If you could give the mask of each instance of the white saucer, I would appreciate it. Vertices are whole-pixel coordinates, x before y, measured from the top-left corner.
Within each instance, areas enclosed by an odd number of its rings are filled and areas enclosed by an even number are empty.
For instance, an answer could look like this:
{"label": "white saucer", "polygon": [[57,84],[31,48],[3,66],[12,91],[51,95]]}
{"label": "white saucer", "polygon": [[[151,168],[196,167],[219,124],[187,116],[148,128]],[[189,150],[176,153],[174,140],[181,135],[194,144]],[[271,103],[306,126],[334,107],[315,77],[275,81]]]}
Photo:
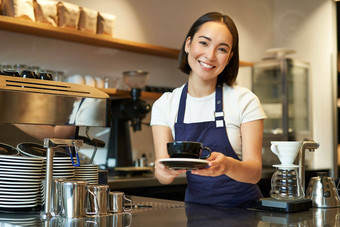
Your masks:
{"label": "white saucer", "polygon": [[26,176],[27,177],[34,176],[32,177],[37,176],[41,176],[41,172],[26,172],[28,171],[24,172],[24,171],[19,172],[3,171],[1,168],[0,170],[0,178],[1,176],[6,177],[14,176],[18,177],[22,176],[22,177]]}
{"label": "white saucer", "polygon": [[277,165],[273,165],[273,167],[280,168],[295,168],[299,167],[299,165],[291,164],[290,165],[276,164]]}
{"label": "white saucer", "polygon": [[0,171],[3,172],[11,173],[24,172],[40,173],[42,172],[42,169],[40,168],[29,168],[15,169],[10,167],[8,168],[2,168],[2,166],[0,166]]}
{"label": "white saucer", "polygon": [[6,188],[4,189],[0,188],[0,194],[1,196],[8,195],[27,195],[25,196],[31,195],[38,196],[36,195],[40,193],[40,190],[38,188],[30,191],[29,189],[19,189],[19,191],[16,190],[12,188],[10,189],[6,189]]}
{"label": "white saucer", "polygon": [[208,167],[208,165],[209,161],[202,159],[184,158],[163,158],[165,159],[160,159],[159,162],[164,165],[169,167],[171,169],[184,169],[191,170],[200,169]]}
{"label": "white saucer", "polygon": [[10,183],[16,182],[18,181],[22,183],[25,182],[39,182],[40,184],[41,180],[42,177],[40,176],[39,178],[23,177],[1,177],[0,175],[0,181],[4,181]]}
{"label": "white saucer", "polygon": [[6,181],[1,181],[0,179],[0,184],[3,184],[1,185],[6,187],[7,186],[19,185],[17,186],[25,188],[24,187],[26,186],[23,184],[30,185],[36,185],[40,186],[41,185],[41,181],[35,182],[26,182],[22,183],[24,182],[12,181],[14,182]]}
{"label": "white saucer", "polygon": [[28,179],[26,178],[33,179],[40,179],[42,178],[41,174],[31,175],[29,175],[23,172],[19,172],[19,174],[14,174],[0,173],[0,178],[24,178]]}
{"label": "white saucer", "polygon": [[82,171],[89,170],[98,170],[99,169],[98,166],[78,166],[80,167],[75,167],[75,169],[80,170],[84,170]]}
{"label": "white saucer", "polygon": [[10,197],[4,198],[0,198],[0,203],[5,204],[5,203],[7,204],[13,202],[13,203],[17,203],[19,204],[36,202],[37,200],[37,196],[36,196],[29,198],[25,197],[27,198],[18,197],[20,198],[8,198]]}
{"label": "white saucer", "polygon": [[21,156],[10,156],[0,155],[0,160],[7,161],[13,161],[13,159],[17,160],[21,162],[36,162],[40,163],[44,161],[42,158],[36,158]]}
{"label": "white saucer", "polygon": [[36,199],[32,200],[24,201],[4,201],[0,200],[0,204],[3,205],[21,205],[30,204],[34,204],[38,203],[36,201]]}
{"label": "white saucer", "polygon": [[38,206],[38,203],[32,203],[34,204],[20,205],[14,205],[0,204],[0,208],[23,208],[34,207]]}

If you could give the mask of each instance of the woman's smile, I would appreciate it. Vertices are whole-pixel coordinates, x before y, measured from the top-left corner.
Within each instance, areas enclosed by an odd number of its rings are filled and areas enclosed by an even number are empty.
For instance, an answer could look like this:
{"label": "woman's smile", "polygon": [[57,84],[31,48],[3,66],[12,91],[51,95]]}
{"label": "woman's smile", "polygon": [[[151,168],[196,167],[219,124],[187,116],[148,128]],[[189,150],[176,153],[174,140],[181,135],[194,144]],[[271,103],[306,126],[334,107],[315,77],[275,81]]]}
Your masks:
{"label": "woman's smile", "polygon": [[212,69],[214,66],[201,61],[198,61],[203,67],[208,69]]}

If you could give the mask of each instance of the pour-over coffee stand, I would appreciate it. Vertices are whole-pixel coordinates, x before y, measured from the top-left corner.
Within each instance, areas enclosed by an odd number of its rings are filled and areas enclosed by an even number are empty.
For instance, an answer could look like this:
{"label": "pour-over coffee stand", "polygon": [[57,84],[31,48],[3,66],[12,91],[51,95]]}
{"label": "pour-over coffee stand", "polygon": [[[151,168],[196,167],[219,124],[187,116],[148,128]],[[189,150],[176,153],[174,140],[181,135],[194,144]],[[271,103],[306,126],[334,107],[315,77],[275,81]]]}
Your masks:
{"label": "pour-over coffee stand", "polygon": [[[272,198],[264,198],[259,201],[256,208],[263,210],[268,210],[288,212],[295,212],[300,211],[307,210],[312,207],[312,200],[303,198],[305,197],[300,195],[301,198],[297,199],[293,199],[289,200],[284,198],[280,199]],[[313,151],[319,147],[319,143],[312,141],[304,141],[298,150],[298,152],[294,157],[293,162],[298,154],[298,163],[299,173],[297,177],[301,180],[301,190],[305,191],[305,182],[304,184],[305,178],[305,150]]]}

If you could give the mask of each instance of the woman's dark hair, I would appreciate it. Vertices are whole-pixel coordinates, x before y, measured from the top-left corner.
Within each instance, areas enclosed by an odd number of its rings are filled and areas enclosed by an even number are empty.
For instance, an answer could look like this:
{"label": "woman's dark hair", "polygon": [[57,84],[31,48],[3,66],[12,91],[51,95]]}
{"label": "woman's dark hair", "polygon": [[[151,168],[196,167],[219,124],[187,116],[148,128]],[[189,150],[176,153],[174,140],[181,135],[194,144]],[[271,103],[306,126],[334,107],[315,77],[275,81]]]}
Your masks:
{"label": "woman's dark hair", "polygon": [[182,47],[180,51],[179,60],[179,69],[183,72],[187,74],[191,73],[191,68],[188,63],[188,57],[185,51],[185,47],[187,38],[191,36],[191,41],[194,36],[201,26],[203,24],[211,21],[222,22],[226,24],[232,35],[232,41],[233,43],[231,51],[233,55],[228,64],[218,77],[218,84],[225,83],[230,86],[234,84],[238,73],[239,67],[239,54],[238,45],[239,41],[238,32],[236,26],[233,21],[229,16],[216,12],[211,12],[202,16],[196,20],[190,29],[186,37]]}

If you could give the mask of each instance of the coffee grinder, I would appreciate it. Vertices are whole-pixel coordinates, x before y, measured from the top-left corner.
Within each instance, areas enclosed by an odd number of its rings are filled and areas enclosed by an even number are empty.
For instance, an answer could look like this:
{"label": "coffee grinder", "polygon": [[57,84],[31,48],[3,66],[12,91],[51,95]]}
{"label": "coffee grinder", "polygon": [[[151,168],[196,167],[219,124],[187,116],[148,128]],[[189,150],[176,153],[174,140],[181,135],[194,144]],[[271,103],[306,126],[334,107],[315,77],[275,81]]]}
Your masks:
{"label": "coffee grinder", "polygon": [[[257,209],[290,212],[294,212],[306,210],[312,207],[312,201],[305,198],[305,187],[304,178],[305,174],[304,170],[305,166],[304,160],[305,158],[304,153],[306,149],[313,151],[319,147],[319,144],[313,141],[307,141],[303,142],[295,141],[271,141],[271,150],[280,160],[281,164],[273,165],[277,170],[273,175],[271,179],[271,183],[270,198],[261,198],[256,207]],[[299,154],[299,165],[294,164],[295,157]]]}
{"label": "coffee grinder", "polygon": [[150,111],[151,107],[144,101],[140,99],[141,94],[144,87],[149,76],[149,72],[141,71],[129,71],[123,72],[124,83],[130,88],[130,96],[126,98],[111,100],[111,130],[109,140],[107,160],[107,167],[109,174],[113,175],[117,174],[114,170],[115,167],[126,167],[133,166],[130,132],[130,126],[135,131],[141,130],[142,120]]}

